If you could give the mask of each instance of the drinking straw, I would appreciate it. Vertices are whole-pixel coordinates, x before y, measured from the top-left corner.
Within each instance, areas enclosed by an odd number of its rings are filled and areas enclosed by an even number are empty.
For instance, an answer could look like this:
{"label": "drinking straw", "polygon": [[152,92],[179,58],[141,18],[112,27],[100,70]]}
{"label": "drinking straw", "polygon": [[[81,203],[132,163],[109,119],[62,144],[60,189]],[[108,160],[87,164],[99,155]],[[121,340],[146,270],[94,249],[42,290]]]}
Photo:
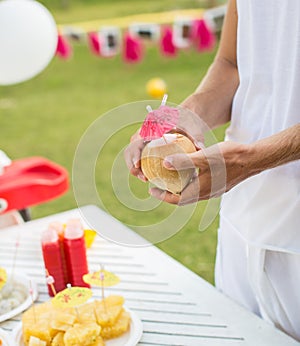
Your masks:
{"label": "drinking straw", "polygon": [[[168,94],[164,94],[161,104],[161,106],[165,106],[168,98]],[[164,134],[162,137],[165,143],[166,145],[167,143],[167,141],[165,137],[164,138]]]}
{"label": "drinking straw", "polygon": [[148,113],[152,112],[152,109],[150,105],[148,105],[147,104],[146,109],[148,112]]}
{"label": "drinking straw", "polygon": [[168,98],[168,94],[164,94],[161,104],[161,106],[165,106]]}

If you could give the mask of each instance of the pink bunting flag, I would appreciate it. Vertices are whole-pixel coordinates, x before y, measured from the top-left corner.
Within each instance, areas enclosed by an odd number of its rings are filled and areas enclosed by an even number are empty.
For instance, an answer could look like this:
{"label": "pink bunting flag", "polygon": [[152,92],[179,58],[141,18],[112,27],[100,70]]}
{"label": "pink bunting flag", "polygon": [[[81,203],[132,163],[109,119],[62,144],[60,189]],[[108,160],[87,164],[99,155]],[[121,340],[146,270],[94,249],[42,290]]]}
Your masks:
{"label": "pink bunting flag", "polygon": [[134,37],[128,33],[126,33],[124,37],[124,45],[123,58],[125,62],[131,63],[135,63],[139,62],[142,58],[143,56],[143,49],[142,45],[141,40],[135,37]]}
{"label": "pink bunting flag", "polygon": [[68,42],[63,36],[59,34],[58,37],[57,47],[56,51],[56,55],[63,59],[67,60],[68,59],[72,56],[72,48],[70,44]]}
{"label": "pink bunting flag", "polygon": [[177,49],[173,43],[173,32],[171,28],[169,27],[165,27],[163,30],[162,36],[160,44],[161,51],[163,55],[170,57],[175,56],[177,53]]}
{"label": "pink bunting flag", "polygon": [[203,18],[198,20],[195,20],[193,24],[193,38],[197,46],[198,51],[209,51],[213,49],[215,45],[216,41],[216,39],[215,35],[212,30],[211,30]]}
{"label": "pink bunting flag", "polygon": [[98,33],[94,32],[89,32],[87,36],[88,40],[88,44],[90,49],[92,53],[96,55],[100,55],[100,42],[99,38]]}

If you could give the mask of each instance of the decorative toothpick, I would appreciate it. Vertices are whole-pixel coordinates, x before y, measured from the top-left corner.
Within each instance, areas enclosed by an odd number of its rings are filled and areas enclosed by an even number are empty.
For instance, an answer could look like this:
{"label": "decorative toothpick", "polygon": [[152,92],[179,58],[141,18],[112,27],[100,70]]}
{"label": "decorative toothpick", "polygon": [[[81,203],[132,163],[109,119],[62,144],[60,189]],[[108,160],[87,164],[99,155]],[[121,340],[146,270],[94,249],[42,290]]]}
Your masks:
{"label": "decorative toothpick", "polygon": [[100,271],[99,276],[101,284],[101,289],[102,299],[104,307],[105,312],[107,312],[105,301],[104,298],[105,300],[104,289],[104,283],[105,275],[104,266],[102,263],[100,266]]}
{"label": "decorative toothpick", "polygon": [[33,290],[32,286],[32,282],[30,279],[29,283],[30,285],[29,289],[29,293],[31,298],[32,305],[32,309],[34,318],[34,322],[36,323],[36,317],[34,303]]}
{"label": "decorative toothpick", "polygon": [[14,275],[15,267],[17,255],[20,244],[20,234],[18,231],[17,238],[15,244],[15,248],[14,252],[12,268],[11,274],[11,278],[10,278],[12,282]]}
{"label": "decorative toothpick", "polygon": [[104,269],[102,265],[101,267],[100,273],[99,275],[101,282],[102,300],[103,299],[104,301],[104,277],[105,279],[104,273]]}
{"label": "decorative toothpick", "polygon": [[47,269],[45,269],[46,273],[46,282],[50,287],[54,296],[56,296],[57,293],[56,290],[54,286],[55,281],[53,277],[53,276],[50,275]]}

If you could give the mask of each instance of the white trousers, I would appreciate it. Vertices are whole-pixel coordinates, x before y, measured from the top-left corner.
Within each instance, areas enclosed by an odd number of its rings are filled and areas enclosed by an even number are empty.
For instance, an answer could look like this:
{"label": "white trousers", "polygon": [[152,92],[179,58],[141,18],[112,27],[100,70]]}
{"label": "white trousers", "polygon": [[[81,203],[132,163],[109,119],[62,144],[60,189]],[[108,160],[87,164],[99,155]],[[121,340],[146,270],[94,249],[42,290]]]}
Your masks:
{"label": "white trousers", "polygon": [[233,229],[231,225],[223,219],[221,219],[218,237],[218,242],[215,272],[215,277],[216,287],[221,291],[248,309],[265,319],[271,322],[278,328],[300,341],[300,254],[293,254],[268,250],[251,245],[244,240],[237,231]]}

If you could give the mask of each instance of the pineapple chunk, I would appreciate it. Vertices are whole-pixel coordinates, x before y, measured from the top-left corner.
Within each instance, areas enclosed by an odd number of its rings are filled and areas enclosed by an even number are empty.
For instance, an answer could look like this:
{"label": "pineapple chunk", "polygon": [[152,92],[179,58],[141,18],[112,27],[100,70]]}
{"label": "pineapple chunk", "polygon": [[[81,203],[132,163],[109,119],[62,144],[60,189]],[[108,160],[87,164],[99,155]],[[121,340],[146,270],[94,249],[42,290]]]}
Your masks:
{"label": "pineapple chunk", "polygon": [[89,346],[105,346],[105,343],[101,336],[99,336],[95,339],[97,340]]}
{"label": "pineapple chunk", "polygon": [[118,318],[122,310],[122,306],[113,306],[109,307],[109,306],[104,307],[103,305],[97,304],[96,307],[95,311],[97,322],[101,327],[110,326],[114,324]]}
{"label": "pineapple chunk", "polygon": [[52,329],[58,330],[61,331],[65,331],[72,327],[76,319],[76,316],[72,314],[68,313],[66,313],[63,311],[58,311],[53,317],[53,319],[50,324]]}
{"label": "pineapple chunk", "polygon": [[104,300],[104,301],[108,307],[109,306],[120,305],[122,306],[124,303],[124,297],[116,295],[111,295],[107,297]]}
{"label": "pineapple chunk", "polygon": [[102,327],[108,326],[112,326],[116,321],[120,315],[122,310],[122,306],[124,302],[124,298],[120,296],[114,296],[112,295],[108,297],[101,301],[94,301],[96,320],[97,318],[97,323]]}
{"label": "pineapple chunk", "polygon": [[25,323],[32,324],[39,320],[44,319],[48,320],[52,318],[53,311],[51,303],[47,302],[47,303],[40,304],[36,304],[32,307],[23,313],[22,318],[23,325]]}
{"label": "pineapple chunk", "polygon": [[46,346],[46,342],[41,340],[42,339],[36,338],[38,337],[31,336],[29,340],[29,342],[28,346]]}
{"label": "pineapple chunk", "polygon": [[52,320],[54,312],[52,308],[52,304],[48,302],[39,305],[35,305],[23,313],[22,317],[23,335],[23,339],[26,345],[28,345],[29,339],[31,335],[39,338],[47,342],[47,346],[49,344],[49,340],[57,334],[57,331],[53,330],[50,325],[50,321]]}
{"label": "pineapple chunk", "polygon": [[129,329],[130,325],[130,314],[123,309],[122,309],[120,317],[117,320],[114,325],[110,326],[106,326],[101,329],[101,331],[100,335],[105,339],[109,339],[117,337],[121,335],[126,332]]}
{"label": "pineapple chunk", "polygon": [[95,306],[93,302],[89,303],[87,303],[77,307],[77,319],[78,323],[85,323],[96,322],[95,310]]}
{"label": "pineapple chunk", "polygon": [[49,325],[49,321],[43,319],[41,320],[40,320],[35,323],[23,325],[23,339],[25,344],[28,345],[31,336],[38,338],[45,342],[47,346],[49,346],[53,335],[51,335],[51,329]]}
{"label": "pineapple chunk", "polygon": [[65,346],[64,339],[64,332],[59,332],[53,339],[51,343],[51,346]]}
{"label": "pineapple chunk", "polygon": [[89,323],[85,324],[76,324],[71,328],[67,330],[64,336],[64,340],[65,346],[89,346],[96,341],[97,337],[100,333],[101,327],[99,326],[95,323]]}

